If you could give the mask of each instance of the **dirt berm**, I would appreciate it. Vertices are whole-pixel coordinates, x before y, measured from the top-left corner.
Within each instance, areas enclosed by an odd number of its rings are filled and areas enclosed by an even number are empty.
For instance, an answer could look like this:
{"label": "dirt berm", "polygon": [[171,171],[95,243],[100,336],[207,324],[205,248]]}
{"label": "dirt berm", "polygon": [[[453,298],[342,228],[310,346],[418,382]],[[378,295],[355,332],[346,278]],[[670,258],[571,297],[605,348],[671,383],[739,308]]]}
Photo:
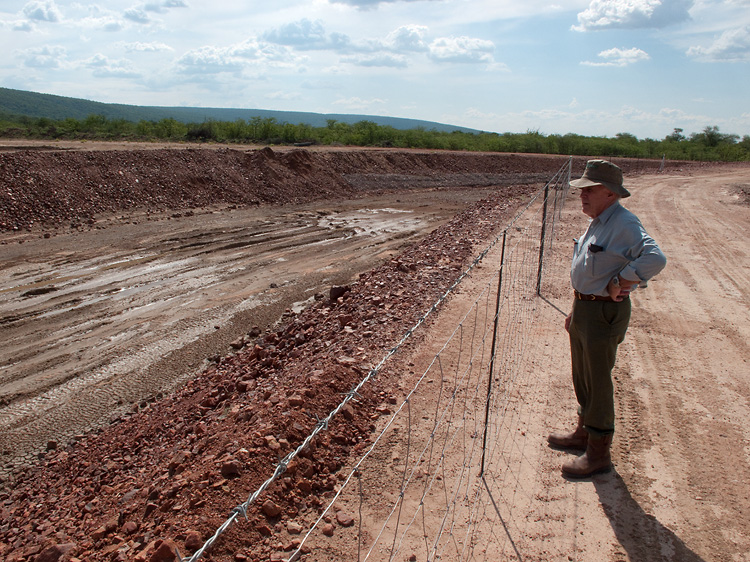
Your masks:
{"label": "dirt berm", "polygon": [[[210,206],[299,204],[317,200],[357,198],[369,192],[393,189],[440,188],[463,186],[509,185],[515,182],[545,181],[558,170],[565,157],[535,157],[526,155],[386,150],[340,150],[312,151],[297,149],[274,150],[270,148],[243,150],[224,148],[207,149],[89,150],[97,145],[85,146],[88,150],[14,150],[14,145],[5,145],[0,153],[0,230],[17,231],[37,227],[91,227],[98,219],[115,214],[141,210],[148,214],[170,211],[185,211]],[[627,174],[659,170],[661,161],[619,159]],[[667,162],[667,170],[695,167],[695,163]],[[586,159],[578,157],[575,170],[581,169]]]}

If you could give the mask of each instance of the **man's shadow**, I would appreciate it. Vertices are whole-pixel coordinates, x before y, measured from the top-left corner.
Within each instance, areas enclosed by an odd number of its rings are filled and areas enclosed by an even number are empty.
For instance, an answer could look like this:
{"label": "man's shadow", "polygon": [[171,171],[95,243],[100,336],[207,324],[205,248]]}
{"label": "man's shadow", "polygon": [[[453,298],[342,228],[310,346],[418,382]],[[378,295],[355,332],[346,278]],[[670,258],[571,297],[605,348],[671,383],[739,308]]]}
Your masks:
{"label": "man's shadow", "polygon": [[627,553],[629,559],[641,562],[706,562],[703,558],[691,550],[676,534],[661,523],[652,515],[646,513],[632,496],[621,476],[614,470],[608,474],[592,478],[597,493],[619,543]]}

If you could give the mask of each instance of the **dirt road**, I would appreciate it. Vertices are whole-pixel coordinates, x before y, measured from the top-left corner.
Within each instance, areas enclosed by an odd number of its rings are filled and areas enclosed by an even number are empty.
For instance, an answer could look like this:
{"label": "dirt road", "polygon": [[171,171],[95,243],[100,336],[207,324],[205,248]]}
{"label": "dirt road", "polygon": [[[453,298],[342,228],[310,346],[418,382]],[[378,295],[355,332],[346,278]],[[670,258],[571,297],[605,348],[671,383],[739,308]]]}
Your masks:
{"label": "dirt road", "polygon": [[[745,234],[750,226],[750,209],[745,194],[750,186],[748,169],[686,176],[650,176],[631,180],[633,196],[624,203],[638,215],[669,258],[667,268],[644,291],[635,291],[631,327],[619,353],[616,369],[617,427],[613,450],[616,473],[595,477],[590,482],[572,483],[559,477],[557,471],[566,454],[547,449],[542,442],[547,431],[572,425],[575,411],[567,367],[569,360],[559,314],[548,336],[558,347],[548,373],[549,383],[538,425],[541,468],[537,476],[537,491],[545,500],[529,517],[549,521],[544,527],[552,535],[535,542],[539,560],[622,561],[737,562],[750,560],[750,440],[746,432],[750,413],[750,248]],[[567,208],[569,223],[561,235],[563,241],[583,231],[585,220],[576,201]],[[566,312],[570,303],[565,291],[552,301]],[[565,408],[560,408],[560,396],[565,397]]]}
{"label": "dirt road", "polygon": [[[634,292],[631,324],[614,369],[617,420],[613,449],[614,471],[578,482],[563,478],[559,467],[570,455],[547,447],[546,434],[575,426],[576,406],[570,376],[570,356],[563,321],[571,305],[568,250],[572,239],[585,231],[588,219],[581,212],[577,193],[572,191],[555,235],[557,267],[548,268],[539,321],[528,344],[533,350],[532,371],[518,374],[519,380],[506,391],[519,399],[503,437],[512,444],[502,450],[501,465],[518,468],[501,473],[486,519],[476,522],[471,554],[451,553],[463,560],[497,560],[607,562],[744,562],[750,560],[750,442],[746,428],[750,413],[750,246],[745,235],[750,225],[750,172],[746,168],[687,175],[654,175],[627,179],[633,196],[622,203],[635,212],[669,257],[668,267],[644,289]],[[462,319],[491,272],[492,263],[474,274],[463,294],[447,304],[431,333],[436,345],[419,348],[411,360],[418,365],[428,363]],[[441,474],[458,473],[467,463],[466,453],[458,447],[459,455],[447,461]],[[424,538],[417,532],[405,552],[424,552]],[[459,516],[454,535],[458,537],[478,507]],[[400,481],[396,470],[382,481]]]}

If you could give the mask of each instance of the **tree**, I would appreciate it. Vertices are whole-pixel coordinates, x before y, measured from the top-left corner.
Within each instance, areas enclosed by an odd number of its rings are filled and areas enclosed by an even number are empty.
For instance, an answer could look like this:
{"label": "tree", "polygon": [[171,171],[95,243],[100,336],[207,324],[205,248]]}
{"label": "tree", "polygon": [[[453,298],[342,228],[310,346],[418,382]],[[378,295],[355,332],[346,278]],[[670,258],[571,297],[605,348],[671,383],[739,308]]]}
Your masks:
{"label": "tree", "polygon": [[708,147],[717,147],[719,144],[724,143],[735,144],[739,138],[738,135],[727,134],[719,133],[719,126],[706,126],[702,133],[694,134],[690,139],[703,144]]}
{"label": "tree", "polygon": [[664,140],[679,142],[685,140],[686,140],[686,138],[683,134],[683,129],[681,128],[674,128],[673,133],[664,138],[666,139]]}

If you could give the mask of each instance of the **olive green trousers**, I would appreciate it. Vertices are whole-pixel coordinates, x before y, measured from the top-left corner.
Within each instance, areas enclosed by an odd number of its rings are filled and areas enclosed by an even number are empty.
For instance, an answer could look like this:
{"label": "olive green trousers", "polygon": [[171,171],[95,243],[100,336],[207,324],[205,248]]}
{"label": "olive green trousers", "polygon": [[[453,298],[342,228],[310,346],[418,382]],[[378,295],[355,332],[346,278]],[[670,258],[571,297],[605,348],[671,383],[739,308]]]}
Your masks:
{"label": "olive green trousers", "polygon": [[614,433],[615,424],[614,389],[611,373],[615,363],[617,348],[624,339],[629,323],[631,311],[631,303],[629,298],[619,302],[593,301],[575,300],[569,329],[573,384],[579,406],[578,413],[582,416],[585,428],[595,438]]}

